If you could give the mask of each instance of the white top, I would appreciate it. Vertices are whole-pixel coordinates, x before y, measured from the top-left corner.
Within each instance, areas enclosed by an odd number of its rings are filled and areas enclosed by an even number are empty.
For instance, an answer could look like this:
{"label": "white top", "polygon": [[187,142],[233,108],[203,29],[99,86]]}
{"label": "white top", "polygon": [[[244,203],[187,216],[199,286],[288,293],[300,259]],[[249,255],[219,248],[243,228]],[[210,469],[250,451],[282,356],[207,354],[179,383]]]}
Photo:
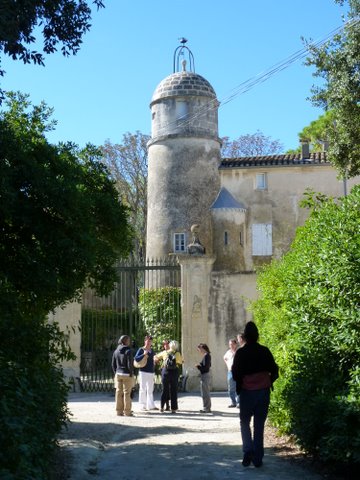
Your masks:
{"label": "white top", "polygon": [[224,357],[223,357],[228,369],[228,371],[231,371],[233,363],[235,352],[236,354],[236,350],[234,351],[230,349],[225,353]]}

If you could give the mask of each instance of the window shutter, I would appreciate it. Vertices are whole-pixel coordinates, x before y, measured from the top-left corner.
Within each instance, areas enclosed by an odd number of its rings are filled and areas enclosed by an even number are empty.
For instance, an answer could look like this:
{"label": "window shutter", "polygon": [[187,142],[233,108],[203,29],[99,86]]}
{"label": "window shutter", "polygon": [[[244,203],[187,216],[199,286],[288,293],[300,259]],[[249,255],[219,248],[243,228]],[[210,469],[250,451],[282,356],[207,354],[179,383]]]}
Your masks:
{"label": "window shutter", "polygon": [[272,256],[272,224],[252,224],[252,256]]}

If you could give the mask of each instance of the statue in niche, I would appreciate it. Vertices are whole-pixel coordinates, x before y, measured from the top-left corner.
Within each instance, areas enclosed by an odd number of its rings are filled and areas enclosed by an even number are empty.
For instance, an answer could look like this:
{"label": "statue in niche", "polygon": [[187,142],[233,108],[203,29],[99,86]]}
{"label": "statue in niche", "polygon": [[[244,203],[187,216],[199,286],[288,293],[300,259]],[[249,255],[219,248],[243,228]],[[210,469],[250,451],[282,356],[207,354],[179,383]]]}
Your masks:
{"label": "statue in niche", "polygon": [[195,224],[191,226],[191,231],[193,235],[192,241],[193,242],[188,245],[188,253],[191,255],[204,255],[205,253],[205,249],[201,243],[200,243],[198,230],[199,231],[199,224]]}

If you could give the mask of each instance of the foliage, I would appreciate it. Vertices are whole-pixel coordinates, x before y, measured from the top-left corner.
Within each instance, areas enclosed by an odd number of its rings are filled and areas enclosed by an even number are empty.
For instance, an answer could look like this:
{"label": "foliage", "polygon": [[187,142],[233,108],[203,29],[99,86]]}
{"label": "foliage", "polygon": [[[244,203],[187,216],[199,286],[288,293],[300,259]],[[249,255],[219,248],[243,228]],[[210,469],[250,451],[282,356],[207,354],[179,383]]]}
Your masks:
{"label": "foliage", "polygon": [[19,94],[8,94],[7,110],[0,111],[0,253],[2,261],[0,267],[0,381],[1,385],[0,410],[0,477],[10,479],[45,479],[51,451],[55,444],[55,438],[67,419],[66,397],[67,393],[59,363],[74,357],[68,346],[66,332],[61,332],[57,323],[47,323],[48,312],[76,297],[77,292],[81,292],[87,279],[101,294],[111,289],[116,275],[114,260],[127,253],[131,237],[126,210],[119,202],[117,193],[106,169],[98,160],[98,152],[90,146],[80,153],[74,145],[50,145],[43,134],[51,127],[51,112],[45,104],[32,108],[27,96]]}
{"label": "foliage", "polygon": [[[315,76],[324,79],[324,86],[312,88],[312,102],[316,105],[332,111],[333,119],[332,123],[327,130],[329,143],[328,158],[343,176],[352,177],[360,174],[360,42],[360,0],[348,0],[349,8],[348,21],[342,32],[320,47],[308,44],[311,56],[307,60],[307,65],[316,66]],[[343,4],[345,0],[334,0],[338,3]]]}
{"label": "foliage", "polygon": [[108,168],[112,176],[116,183],[116,187],[120,193],[122,202],[128,207],[130,214],[130,220],[135,232],[133,249],[132,253],[134,257],[140,260],[146,257],[146,232],[147,210],[147,177],[148,173],[147,168],[147,143],[150,137],[138,131],[135,134],[127,133],[123,135],[122,144],[111,144],[108,140],[101,149],[104,163]]}
{"label": "foliage", "polygon": [[[42,50],[46,55],[56,52],[59,43],[63,55],[75,54],[79,51],[83,35],[91,28],[91,8],[86,0],[25,0],[18,2],[11,0],[2,0],[0,8],[0,51],[10,56],[15,60],[19,59],[26,63],[44,65],[44,57],[43,53],[29,48],[30,45],[38,42],[34,32],[41,29],[41,33],[43,40],[43,46]],[[96,5],[98,9],[104,7],[102,0],[95,0],[91,3]],[[0,76],[4,73],[0,69]]]}
{"label": "foliage", "polygon": [[348,466],[360,465],[359,445],[360,441],[360,308],[360,186],[355,186],[349,196],[336,200],[309,192],[303,205],[312,208],[311,214],[304,226],[298,229],[292,248],[280,261],[274,262],[260,274],[258,286],[262,296],[253,305],[254,317],[259,324],[262,337],[272,350],[280,368],[281,374],[275,388],[271,410],[272,421],[284,431],[295,435],[303,448],[324,460]]}
{"label": "foliage", "polygon": [[181,327],[181,310],[180,306],[181,294],[180,288],[174,287],[165,287],[154,289],[141,289],[139,299],[139,309],[146,332],[153,336],[154,351],[160,351],[163,339],[165,339],[181,341],[180,337]]}
{"label": "foliage", "polygon": [[80,292],[87,277],[91,286],[95,287],[100,294],[111,289],[116,277],[114,265],[116,259],[127,254],[131,236],[127,220],[127,210],[118,202],[117,193],[106,169],[98,160],[100,153],[90,146],[80,153],[74,145],[66,144],[56,146],[49,144],[44,137],[49,111],[44,104],[34,108],[32,112],[26,111],[30,106],[27,96],[11,94],[8,104],[9,110],[0,113],[0,186],[1,190],[0,215],[2,236],[0,249],[3,260],[0,272],[17,290],[25,295],[29,301],[34,299],[48,312],[60,304],[73,299],[76,292]]}
{"label": "foliage", "polygon": [[0,453],[0,477],[12,480],[23,478],[30,479],[46,479],[48,463],[55,446],[55,436],[65,423],[69,413],[66,406],[67,388],[63,380],[62,372],[58,367],[59,361],[74,358],[67,345],[65,336],[56,323],[52,324],[47,323],[45,313],[34,305],[26,304],[3,278],[0,284],[0,382],[1,386],[0,405],[0,442],[2,446]]}
{"label": "foliage", "polygon": [[309,125],[304,127],[302,131],[298,134],[300,142],[307,142],[312,144],[312,151],[322,151],[323,149],[324,143],[328,143],[329,133],[328,133],[333,127],[333,123],[334,119],[332,111],[328,111],[324,114],[319,116],[316,120],[312,121]]}
{"label": "foliage", "polygon": [[279,140],[272,140],[271,137],[265,136],[262,132],[258,131],[253,134],[240,135],[237,139],[231,141],[228,137],[222,137],[222,143],[221,154],[223,158],[231,158],[251,156],[261,156],[279,153],[283,150],[283,146]]}

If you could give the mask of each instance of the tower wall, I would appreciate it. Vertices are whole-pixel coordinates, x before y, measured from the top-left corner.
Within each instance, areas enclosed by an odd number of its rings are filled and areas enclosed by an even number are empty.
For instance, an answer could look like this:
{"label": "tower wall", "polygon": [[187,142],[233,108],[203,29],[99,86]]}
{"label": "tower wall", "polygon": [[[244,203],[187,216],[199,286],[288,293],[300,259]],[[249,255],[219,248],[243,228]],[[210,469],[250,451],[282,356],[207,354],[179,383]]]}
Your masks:
{"label": "tower wall", "polygon": [[148,182],[147,253],[148,258],[162,257],[174,251],[173,240],[173,234],[185,232],[190,240],[190,226],[196,223],[200,224],[199,235],[207,253],[212,253],[211,220],[210,207],[219,189],[220,183],[218,169],[220,158],[220,146],[219,141],[206,138],[179,136],[175,138],[166,138],[149,145],[148,162],[149,167]]}
{"label": "tower wall", "polygon": [[213,88],[205,78],[195,73],[184,70],[175,73],[162,80],[156,89],[151,100],[152,130],[152,137],[148,145],[148,206],[147,229],[147,258],[163,257],[174,251],[174,233],[185,234],[186,246],[191,242],[190,228],[194,224],[199,224],[199,235],[207,253],[212,254],[211,220],[210,207],[219,190],[220,184],[218,169],[220,162],[220,141],[218,137],[218,102]]}

